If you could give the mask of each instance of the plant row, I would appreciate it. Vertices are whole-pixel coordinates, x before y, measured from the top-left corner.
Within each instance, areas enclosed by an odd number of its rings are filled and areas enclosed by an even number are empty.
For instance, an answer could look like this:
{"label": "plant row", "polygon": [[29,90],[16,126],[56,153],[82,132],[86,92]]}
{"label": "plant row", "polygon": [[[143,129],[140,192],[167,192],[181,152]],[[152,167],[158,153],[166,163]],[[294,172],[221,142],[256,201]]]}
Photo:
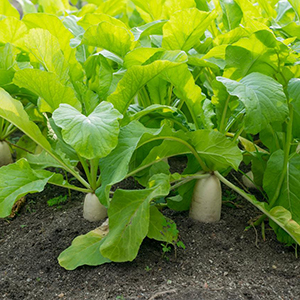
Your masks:
{"label": "plant row", "polygon": [[[131,261],[135,258],[142,242],[146,237],[176,246],[180,246],[176,224],[162,213],[163,206],[178,211],[190,210],[190,217],[205,222],[219,221],[221,205],[221,182],[245,198],[263,213],[255,223],[263,228],[267,220],[280,241],[288,245],[300,244],[300,43],[299,6],[296,1],[215,0],[211,1],[197,0],[92,0],[84,2],[60,0],[18,1],[16,9],[6,0],[0,0],[0,166],[0,218],[9,216],[15,203],[26,194],[40,192],[49,184],[85,193],[84,217],[93,222],[108,217],[108,223],[84,235],[75,238],[71,246],[59,255],[60,265],[70,270],[82,265],[98,265],[112,261],[118,262]],[[241,163],[247,164],[252,171],[244,176],[261,194],[259,201],[246,189],[241,189],[225,178],[232,169],[240,171]],[[131,176],[144,188],[135,190],[111,190],[112,186]],[[168,158],[185,156],[188,164],[182,173],[171,173]],[[17,129],[23,133],[15,144],[11,138]],[[12,149],[16,157],[14,164],[11,155]]]}

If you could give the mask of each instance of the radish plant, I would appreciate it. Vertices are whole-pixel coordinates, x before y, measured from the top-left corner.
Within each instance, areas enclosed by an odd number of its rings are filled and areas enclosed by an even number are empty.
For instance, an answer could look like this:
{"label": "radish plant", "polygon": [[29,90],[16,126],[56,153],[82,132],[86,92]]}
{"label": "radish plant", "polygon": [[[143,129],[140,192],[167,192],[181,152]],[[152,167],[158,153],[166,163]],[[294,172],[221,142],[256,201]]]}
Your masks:
{"label": "radish plant", "polygon": [[[144,237],[152,238],[165,243],[177,245],[178,236],[174,223],[158,209],[165,206],[178,211],[190,210],[190,216],[204,222],[215,222],[220,218],[221,200],[221,182],[248,200],[263,213],[256,225],[268,219],[279,240],[287,244],[300,243],[299,183],[299,92],[299,37],[294,35],[298,28],[299,9],[293,1],[273,1],[266,4],[241,1],[159,1],[149,0],[146,5],[141,1],[127,1],[120,3],[110,0],[96,4],[78,5],[79,10],[65,1],[37,1],[36,6],[22,0],[23,20],[8,1],[4,0],[5,5],[0,7],[0,76],[0,121],[18,128],[37,145],[41,152],[27,155],[16,162],[0,169],[0,217],[6,217],[17,200],[25,194],[42,191],[47,183],[83,192],[85,196],[84,217],[94,222],[108,215],[109,231],[107,224],[75,239],[70,247],[59,255],[60,265],[70,270],[82,265],[98,265],[112,261],[121,262],[134,260]],[[265,202],[260,201],[225,178],[232,168],[238,171],[241,161],[251,165],[254,183],[264,190]],[[133,176],[145,189],[111,191],[112,185]],[[170,173],[168,158],[185,155],[188,164],[182,173]],[[49,167],[61,168],[78,180],[76,185],[70,184],[62,174],[49,171]]]}

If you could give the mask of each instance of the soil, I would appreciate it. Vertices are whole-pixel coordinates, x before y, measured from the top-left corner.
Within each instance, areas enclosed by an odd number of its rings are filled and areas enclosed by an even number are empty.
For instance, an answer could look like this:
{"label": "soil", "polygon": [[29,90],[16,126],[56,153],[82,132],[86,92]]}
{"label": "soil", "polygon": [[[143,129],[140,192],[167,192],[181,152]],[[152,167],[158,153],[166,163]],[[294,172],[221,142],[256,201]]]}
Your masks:
{"label": "soil", "polygon": [[[224,203],[221,222],[213,224],[201,224],[188,218],[188,213],[165,210],[165,213],[175,221],[180,232],[180,238],[187,249],[177,249],[176,258],[174,249],[163,257],[161,243],[146,238],[141,247],[138,256],[133,262],[108,264],[96,267],[83,266],[73,271],[65,271],[57,262],[58,255],[69,246],[75,237],[88,232],[102,223],[90,223],[82,218],[82,205],[83,195],[72,192],[72,200],[55,207],[48,207],[47,199],[66,194],[65,190],[48,186],[43,193],[27,196],[26,202],[17,217],[12,220],[0,220],[0,299],[12,300],[19,299],[55,299],[76,300],[87,299],[91,300],[120,299],[173,299],[177,300],[204,299],[213,300],[220,299],[300,299],[300,261],[296,258],[294,249],[288,248],[278,242],[273,232],[266,227],[266,241],[262,240],[260,228],[245,230],[249,220],[258,216],[259,212],[244,200],[225,189],[224,194],[224,201],[232,200],[238,207]],[[123,188],[132,185],[131,181],[123,183]]]}

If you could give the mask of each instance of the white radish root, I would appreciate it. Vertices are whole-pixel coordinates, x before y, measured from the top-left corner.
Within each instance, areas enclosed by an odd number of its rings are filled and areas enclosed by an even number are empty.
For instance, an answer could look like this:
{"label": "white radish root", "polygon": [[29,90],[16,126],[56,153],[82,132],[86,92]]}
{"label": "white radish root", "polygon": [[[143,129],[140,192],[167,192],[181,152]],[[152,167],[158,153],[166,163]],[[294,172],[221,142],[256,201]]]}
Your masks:
{"label": "white radish root", "polygon": [[219,222],[221,215],[222,198],[222,194],[221,185],[219,179],[214,175],[209,176],[209,177],[198,180],[194,188],[194,192],[189,214],[190,218],[201,222],[208,223]]}
{"label": "white radish root", "polygon": [[13,162],[11,153],[9,145],[4,141],[0,141],[0,167],[11,163]]}
{"label": "white radish root", "polygon": [[101,204],[98,198],[95,194],[89,193],[85,196],[83,211],[83,217],[87,220],[91,222],[93,222],[98,221],[107,217],[107,211],[106,207]]}
{"label": "white radish root", "polygon": [[252,171],[250,171],[245,174],[248,176],[243,175],[242,177],[242,181],[244,185],[248,188],[252,188],[256,189],[257,188],[253,182],[254,177]]}

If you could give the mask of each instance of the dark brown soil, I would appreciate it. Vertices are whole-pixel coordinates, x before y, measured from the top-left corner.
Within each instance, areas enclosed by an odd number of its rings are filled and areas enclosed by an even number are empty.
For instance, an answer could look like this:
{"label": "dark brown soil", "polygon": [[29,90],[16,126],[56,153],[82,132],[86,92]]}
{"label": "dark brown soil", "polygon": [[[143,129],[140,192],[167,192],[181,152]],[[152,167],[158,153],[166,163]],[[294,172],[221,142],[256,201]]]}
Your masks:
{"label": "dark brown soil", "polygon": [[[74,238],[97,227],[100,223],[92,224],[82,218],[82,195],[72,192],[72,200],[59,207],[48,207],[46,200],[65,192],[65,190],[48,187],[43,193],[29,196],[19,215],[11,221],[0,220],[0,299],[12,300],[17,299],[66,299],[70,300],[95,299],[174,299],[178,300],[201,299],[300,299],[300,261],[295,258],[295,252],[276,241],[273,231],[266,230],[266,241],[262,241],[260,229],[245,231],[249,219],[257,217],[259,213],[250,205],[239,198],[232,200],[241,205],[240,209],[223,205],[222,220],[216,224],[200,224],[189,219],[187,212],[179,213],[166,210],[168,216],[175,220],[180,231],[180,237],[186,246],[185,250],[177,249],[177,259],[175,259],[173,250],[163,258],[160,242],[145,240],[135,261],[127,263],[112,263],[97,267],[82,267],[72,271],[66,271],[58,265],[57,258],[61,251],[68,247]],[[227,200],[233,195],[225,192]]]}

